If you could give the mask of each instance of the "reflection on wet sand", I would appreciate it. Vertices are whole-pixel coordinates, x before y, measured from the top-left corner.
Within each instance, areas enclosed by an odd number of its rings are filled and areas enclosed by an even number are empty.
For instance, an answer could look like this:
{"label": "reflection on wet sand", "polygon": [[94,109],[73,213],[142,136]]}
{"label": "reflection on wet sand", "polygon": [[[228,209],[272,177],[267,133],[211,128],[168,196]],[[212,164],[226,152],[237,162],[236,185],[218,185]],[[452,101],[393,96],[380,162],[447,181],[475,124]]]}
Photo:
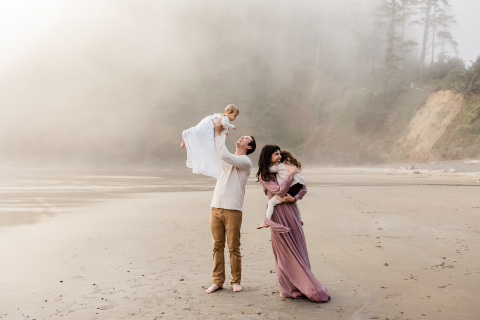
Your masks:
{"label": "reflection on wet sand", "polygon": [[116,198],[132,196],[139,193],[208,191],[213,189],[215,185],[215,180],[200,175],[196,175],[180,170],[166,170],[162,171],[146,170],[106,170],[98,171],[58,169],[37,169],[1,168],[0,173],[0,227],[22,224],[34,223],[61,213],[67,213],[78,211],[83,207],[90,204]]}

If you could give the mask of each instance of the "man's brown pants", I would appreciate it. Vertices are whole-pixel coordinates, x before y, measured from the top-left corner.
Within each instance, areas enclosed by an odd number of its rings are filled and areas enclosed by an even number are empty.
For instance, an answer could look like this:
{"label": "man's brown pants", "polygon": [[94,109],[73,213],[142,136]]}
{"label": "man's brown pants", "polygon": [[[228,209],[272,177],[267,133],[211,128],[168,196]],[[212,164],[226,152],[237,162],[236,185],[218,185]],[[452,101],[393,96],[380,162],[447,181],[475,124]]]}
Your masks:
{"label": "man's brown pants", "polygon": [[213,256],[214,268],[212,276],[213,283],[220,287],[222,287],[225,281],[225,263],[224,259],[225,235],[227,238],[230,255],[231,277],[231,284],[240,284],[241,280],[241,263],[240,240],[240,232],[242,220],[242,211],[230,210],[211,207],[210,218],[210,224],[213,243]]}

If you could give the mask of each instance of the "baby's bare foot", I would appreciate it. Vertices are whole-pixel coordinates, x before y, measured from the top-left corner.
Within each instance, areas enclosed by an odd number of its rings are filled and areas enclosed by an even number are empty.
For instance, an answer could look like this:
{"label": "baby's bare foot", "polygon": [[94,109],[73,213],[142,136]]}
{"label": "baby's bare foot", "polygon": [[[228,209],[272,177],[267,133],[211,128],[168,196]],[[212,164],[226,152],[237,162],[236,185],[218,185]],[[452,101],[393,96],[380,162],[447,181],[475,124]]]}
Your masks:
{"label": "baby's bare foot", "polygon": [[239,292],[243,290],[243,288],[238,284],[233,284],[232,287],[233,287],[233,291],[235,292]]}
{"label": "baby's bare foot", "polygon": [[263,223],[261,225],[257,227],[257,229],[268,228],[269,226],[267,224]]}
{"label": "baby's bare foot", "polygon": [[185,147],[185,143],[183,139],[182,142],[180,146],[181,150],[182,149]]}
{"label": "baby's bare foot", "polygon": [[222,288],[214,284],[213,285],[204,291],[208,294],[209,294],[214,292]]}

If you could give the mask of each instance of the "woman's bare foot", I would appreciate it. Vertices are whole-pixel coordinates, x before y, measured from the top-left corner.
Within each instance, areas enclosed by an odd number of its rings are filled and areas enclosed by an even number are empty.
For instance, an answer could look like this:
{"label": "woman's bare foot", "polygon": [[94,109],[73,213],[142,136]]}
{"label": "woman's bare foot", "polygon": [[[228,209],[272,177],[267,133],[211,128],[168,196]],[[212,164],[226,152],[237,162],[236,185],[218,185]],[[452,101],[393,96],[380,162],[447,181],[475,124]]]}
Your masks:
{"label": "woman's bare foot", "polygon": [[213,285],[204,291],[208,294],[209,294],[214,292],[222,288],[214,284]]}
{"label": "woman's bare foot", "polygon": [[243,288],[238,284],[233,284],[232,287],[234,292],[239,292],[243,290]]}
{"label": "woman's bare foot", "polygon": [[182,149],[185,147],[185,143],[183,139],[182,142],[180,146],[181,150]]}
{"label": "woman's bare foot", "polygon": [[261,225],[256,228],[257,229],[268,228],[269,226],[267,224],[263,223]]}

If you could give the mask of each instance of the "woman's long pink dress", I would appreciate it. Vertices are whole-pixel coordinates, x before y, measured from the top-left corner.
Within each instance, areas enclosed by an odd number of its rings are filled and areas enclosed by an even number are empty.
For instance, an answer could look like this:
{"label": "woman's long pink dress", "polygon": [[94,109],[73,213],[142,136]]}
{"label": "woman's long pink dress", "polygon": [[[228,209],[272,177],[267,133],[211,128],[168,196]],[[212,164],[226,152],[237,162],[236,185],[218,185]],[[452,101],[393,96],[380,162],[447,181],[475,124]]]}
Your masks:
{"label": "woman's long pink dress", "polygon": [[[301,298],[303,295],[316,302],[325,302],[330,300],[330,296],[327,291],[322,285],[314,276],[311,270],[309,258],[307,250],[305,237],[296,205],[293,203],[285,203],[275,206],[273,214],[270,221],[265,217],[265,223],[270,226],[272,247],[275,259],[276,269],[282,297]],[[270,200],[274,195],[285,196],[292,181],[290,176],[279,185],[274,174],[269,181],[263,181],[260,177],[260,181],[264,188],[265,193]],[[295,197],[299,201],[307,192],[305,185]]]}

